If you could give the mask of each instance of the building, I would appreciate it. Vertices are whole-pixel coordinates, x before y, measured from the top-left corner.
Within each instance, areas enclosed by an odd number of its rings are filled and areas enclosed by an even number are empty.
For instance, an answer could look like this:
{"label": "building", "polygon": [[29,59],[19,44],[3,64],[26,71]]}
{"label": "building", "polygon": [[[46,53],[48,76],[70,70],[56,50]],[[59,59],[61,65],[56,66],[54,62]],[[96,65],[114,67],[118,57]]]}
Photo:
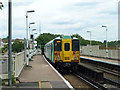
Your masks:
{"label": "building", "polygon": [[[8,45],[8,39],[0,39],[0,49],[6,45]],[[15,41],[19,41],[23,43],[24,43],[24,39],[13,39],[12,41],[12,45]]]}

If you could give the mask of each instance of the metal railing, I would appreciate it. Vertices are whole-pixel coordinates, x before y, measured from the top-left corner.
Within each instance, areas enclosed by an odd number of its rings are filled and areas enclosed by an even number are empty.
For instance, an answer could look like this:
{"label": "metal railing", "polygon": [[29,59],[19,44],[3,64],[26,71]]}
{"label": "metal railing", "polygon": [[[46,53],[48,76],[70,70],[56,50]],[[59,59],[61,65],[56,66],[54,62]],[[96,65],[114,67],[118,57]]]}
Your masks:
{"label": "metal railing", "polygon": [[[14,55],[12,55],[12,70],[14,77],[17,77],[15,78],[20,77],[18,76],[22,73],[21,72],[26,64],[26,57],[24,56],[26,56],[24,52],[25,51],[18,53]],[[4,79],[7,79],[8,77],[8,55],[3,55],[5,56],[0,56],[0,74],[2,77],[0,78]],[[29,55],[32,57],[37,54],[37,50],[35,49],[32,51],[31,52]]]}
{"label": "metal railing", "polygon": [[[17,55],[12,55],[12,62],[13,60],[12,65],[12,71],[14,76],[17,77],[19,76],[22,70],[26,63],[26,61],[24,59],[24,52],[20,52],[20,53],[15,54]],[[8,56],[7,55],[5,56],[0,57],[0,74],[2,77],[2,79],[7,79],[8,77]]]}
{"label": "metal railing", "polygon": [[16,76],[14,77],[18,77],[20,74],[26,63],[24,60],[24,52],[20,52],[22,53],[17,53],[19,54],[15,55],[15,57],[13,57],[13,74]]}

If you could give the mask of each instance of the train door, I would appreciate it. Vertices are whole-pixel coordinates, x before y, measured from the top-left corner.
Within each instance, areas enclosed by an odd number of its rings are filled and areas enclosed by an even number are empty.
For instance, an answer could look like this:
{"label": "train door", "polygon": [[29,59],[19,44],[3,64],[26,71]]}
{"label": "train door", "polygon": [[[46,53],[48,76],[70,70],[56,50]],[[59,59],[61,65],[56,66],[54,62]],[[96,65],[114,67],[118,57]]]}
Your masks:
{"label": "train door", "polygon": [[71,52],[72,48],[71,43],[71,39],[62,39],[62,44],[63,48],[62,46],[63,53],[63,57],[64,59],[63,58],[64,62],[71,62]]}

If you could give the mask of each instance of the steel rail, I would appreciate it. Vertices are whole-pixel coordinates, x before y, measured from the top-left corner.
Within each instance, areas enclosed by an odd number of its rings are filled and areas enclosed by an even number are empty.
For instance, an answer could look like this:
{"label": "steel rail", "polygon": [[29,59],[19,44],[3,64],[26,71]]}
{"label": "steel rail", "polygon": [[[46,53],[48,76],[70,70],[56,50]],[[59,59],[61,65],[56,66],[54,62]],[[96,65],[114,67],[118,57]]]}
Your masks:
{"label": "steel rail", "polygon": [[89,79],[89,77],[87,77],[79,73],[75,72],[74,73],[75,75],[83,80],[92,86],[96,89],[101,90],[110,90],[99,83],[93,80]]}
{"label": "steel rail", "polygon": [[120,88],[120,82],[115,81],[106,77],[104,77],[104,79],[105,81],[114,85]]}
{"label": "steel rail", "polygon": [[[114,73],[117,71],[118,72],[120,72],[120,64],[116,64],[112,63],[114,64],[107,62],[101,61],[99,60],[100,61],[96,60],[93,59],[92,61],[92,59],[80,57],[81,61],[81,62],[85,63],[85,62],[93,64],[93,65],[102,66],[102,69],[104,67],[108,70],[113,72]],[[107,69],[108,68],[110,69]],[[115,71],[113,71],[113,70],[114,70]]]}

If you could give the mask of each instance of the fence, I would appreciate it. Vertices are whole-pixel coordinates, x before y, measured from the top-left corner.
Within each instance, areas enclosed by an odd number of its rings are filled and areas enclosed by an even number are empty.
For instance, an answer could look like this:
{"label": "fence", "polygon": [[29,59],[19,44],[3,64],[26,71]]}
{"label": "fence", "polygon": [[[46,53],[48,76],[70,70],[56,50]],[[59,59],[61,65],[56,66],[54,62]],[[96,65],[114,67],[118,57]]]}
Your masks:
{"label": "fence", "polygon": [[2,83],[1,74],[0,77],[0,90],[2,89]]}
{"label": "fence", "polygon": [[[97,45],[95,46],[91,46],[91,53],[90,50],[90,46],[82,46],[81,49],[82,50],[81,55],[88,55],[97,57],[101,57],[106,58],[106,53],[106,49],[105,48],[101,48],[101,47]],[[118,54],[120,49],[116,48],[109,48],[108,51],[108,57],[107,58],[114,59],[119,59],[119,54]]]}
{"label": "fence", "polygon": [[22,53],[17,53],[19,54],[15,55],[15,57],[13,57],[13,74],[16,76],[14,77],[18,77],[20,74],[23,68],[26,63],[24,56],[24,52],[20,52]]}
{"label": "fence", "polygon": [[[12,62],[13,60],[12,67],[13,75],[16,77],[18,77],[20,74],[23,68],[26,63],[24,56],[24,52],[20,52],[22,53],[19,53],[15,55],[12,56]],[[8,77],[8,56],[3,56],[5,57],[1,57],[0,60],[0,74],[2,77],[2,79],[7,79]]]}

